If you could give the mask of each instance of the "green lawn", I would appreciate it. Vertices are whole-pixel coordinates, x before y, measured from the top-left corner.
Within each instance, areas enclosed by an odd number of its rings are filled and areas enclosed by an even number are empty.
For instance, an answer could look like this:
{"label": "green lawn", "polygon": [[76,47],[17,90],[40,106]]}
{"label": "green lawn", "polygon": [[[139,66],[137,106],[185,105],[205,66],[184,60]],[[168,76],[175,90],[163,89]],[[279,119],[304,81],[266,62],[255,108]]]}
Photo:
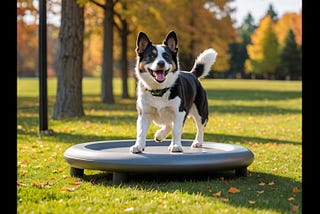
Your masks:
{"label": "green lawn", "polygon": [[[205,130],[205,141],[222,142],[243,145],[250,149],[255,154],[255,161],[248,167],[249,173],[248,177],[235,177],[233,172],[219,172],[206,178],[180,177],[175,178],[168,176],[161,179],[153,176],[144,178],[136,177],[121,185],[112,185],[112,173],[86,169],[83,179],[69,177],[69,165],[64,161],[63,154],[66,149],[75,144],[92,141],[126,139],[134,139],[137,113],[135,106],[134,82],[131,78],[129,84],[131,99],[121,99],[121,83],[119,79],[114,80],[114,91],[116,104],[112,105],[100,103],[100,78],[83,78],[83,103],[86,117],[60,120],[51,120],[56,92],[56,79],[48,79],[49,126],[54,132],[54,136],[38,135],[39,128],[38,79],[17,79],[18,88],[17,129],[17,213],[54,213],[58,214],[85,213],[229,213],[302,213],[302,81],[229,80],[205,79],[201,81],[207,90],[209,102],[209,121]],[[191,119],[187,119],[183,132],[183,139],[194,139],[195,125]],[[148,133],[150,139],[158,127],[152,125]],[[240,191],[232,193],[233,187]]]}

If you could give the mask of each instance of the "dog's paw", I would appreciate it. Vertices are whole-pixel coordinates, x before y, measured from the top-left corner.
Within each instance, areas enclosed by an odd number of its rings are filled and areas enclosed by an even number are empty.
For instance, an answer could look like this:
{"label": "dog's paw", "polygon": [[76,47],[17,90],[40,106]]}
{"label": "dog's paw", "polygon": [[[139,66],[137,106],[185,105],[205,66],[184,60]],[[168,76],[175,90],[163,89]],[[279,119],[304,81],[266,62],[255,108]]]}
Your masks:
{"label": "dog's paw", "polygon": [[158,129],[160,130],[157,130],[154,136],[154,141],[158,142],[162,142],[166,137],[167,136],[167,132],[162,129]]}
{"label": "dog's paw", "polygon": [[133,153],[142,153],[144,151],[144,147],[143,149],[140,145],[134,145],[130,147],[130,152]]}
{"label": "dog's paw", "polygon": [[170,145],[168,148],[169,151],[172,152],[183,152],[183,150],[182,146],[176,145]]}
{"label": "dog's paw", "polygon": [[196,141],[194,141],[191,146],[193,148],[201,148],[202,146],[202,142]]}
{"label": "dog's paw", "polygon": [[155,135],[154,137],[154,141],[158,143],[162,142],[162,140],[158,139]]}

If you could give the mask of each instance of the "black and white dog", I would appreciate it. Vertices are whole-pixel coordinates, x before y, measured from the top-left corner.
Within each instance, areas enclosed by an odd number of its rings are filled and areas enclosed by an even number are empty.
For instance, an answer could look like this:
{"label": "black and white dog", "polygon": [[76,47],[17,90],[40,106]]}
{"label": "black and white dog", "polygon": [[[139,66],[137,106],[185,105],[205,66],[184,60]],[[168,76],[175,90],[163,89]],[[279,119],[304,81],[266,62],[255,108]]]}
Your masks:
{"label": "black and white dog", "polygon": [[136,44],[137,62],[135,69],[135,74],[138,80],[137,91],[137,109],[138,113],[136,143],[130,147],[130,152],[135,153],[139,153],[143,152],[146,146],[146,137],[150,124],[152,121],[157,125],[161,127],[154,135],[154,140],[158,142],[163,141],[172,129],[172,138],[171,143],[168,149],[171,152],[183,152],[181,141],[182,131],[187,116],[191,116],[195,121],[197,128],[197,133],[191,147],[201,147],[203,142],[204,128],[208,120],[208,103],[205,91],[198,79],[205,77],[209,72],[212,65],[215,61],[217,54],[215,50],[210,48],[201,53],[197,58],[191,72],[181,71],[179,67],[178,50],[177,46],[178,42],[176,32],[170,31],[161,45],[153,45],[146,34],[142,32],[139,33]]}

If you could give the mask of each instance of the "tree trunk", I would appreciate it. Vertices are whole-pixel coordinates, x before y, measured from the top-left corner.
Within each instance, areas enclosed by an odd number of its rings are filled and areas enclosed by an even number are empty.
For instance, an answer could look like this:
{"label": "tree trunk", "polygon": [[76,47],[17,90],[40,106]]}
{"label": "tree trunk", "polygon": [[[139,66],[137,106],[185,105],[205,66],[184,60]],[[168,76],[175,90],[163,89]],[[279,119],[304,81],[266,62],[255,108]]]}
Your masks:
{"label": "tree trunk", "polygon": [[103,29],[104,27],[103,46],[103,56],[102,71],[101,82],[102,80],[101,87],[101,99],[103,103],[107,103],[111,104],[114,103],[113,88],[112,79],[113,81],[113,23],[114,9],[114,5],[113,0],[107,0],[106,2],[106,6],[104,12],[104,24]]}
{"label": "tree trunk", "polygon": [[122,98],[129,98],[128,87],[128,68],[127,51],[128,47],[127,43],[128,43],[127,39],[128,33],[129,35],[127,22],[124,18],[124,20],[121,20],[122,26],[122,31],[120,32],[121,36],[122,45],[121,54],[121,64],[120,62],[122,81]]}
{"label": "tree trunk", "polygon": [[56,100],[53,113],[52,118],[66,118],[84,116],[84,112],[82,104],[82,89],[83,67],[83,48],[84,26],[84,8],[79,6],[76,1],[62,0],[61,13],[61,23],[59,35],[59,47],[57,59],[57,68],[56,72],[57,76],[57,87]]}

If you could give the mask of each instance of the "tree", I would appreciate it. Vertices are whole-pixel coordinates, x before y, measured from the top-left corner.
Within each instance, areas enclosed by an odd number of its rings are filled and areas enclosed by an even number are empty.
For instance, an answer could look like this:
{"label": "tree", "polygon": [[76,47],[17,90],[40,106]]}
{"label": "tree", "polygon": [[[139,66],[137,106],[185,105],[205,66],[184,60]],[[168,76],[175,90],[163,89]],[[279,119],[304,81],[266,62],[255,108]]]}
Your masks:
{"label": "tree", "polygon": [[[39,12],[37,6],[38,3],[33,0],[18,0],[17,3],[17,51],[18,49],[17,56],[18,65],[17,68],[18,76],[23,77],[29,76],[30,77],[34,77],[38,75],[38,51],[29,51],[38,49],[38,18]],[[58,27],[49,22],[49,18],[47,25],[47,32],[48,30],[47,39],[48,44],[47,55],[47,72],[49,77],[54,75],[54,56],[56,52],[56,49],[58,37]],[[56,13],[55,8],[60,5],[54,0],[47,3],[47,12],[48,16],[54,15]]]}
{"label": "tree", "polygon": [[266,15],[269,15],[273,21],[277,21],[278,19],[278,15],[275,11],[272,4],[269,4],[269,7],[266,13]]}
{"label": "tree", "polygon": [[275,74],[278,68],[280,62],[279,49],[279,45],[278,41],[277,36],[273,30],[271,24],[267,29],[264,36],[263,45],[263,52],[264,58],[259,68],[260,69],[262,74],[267,78],[271,77],[272,79],[275,78]]}
{"label": "tree", "polygon": [[76,1],[62,0],[61,13],[61,22],[59,36],[59,42],[56,71],[57,75],[57,87],[56,100],[52,117],[53,119],[84,116],[84,112],[82,104],[82,89],[83,65],[82,61],[83,53],[84,23],[84,9],[78,5]]}
{"label": "tree", "polygon": [[300,78],[301,78],[302,72],[301,56],[301,52],[297,44],[295,39],[295,35],[292,29],[290,29],[285,40],[285,44],[283,49],[281,53],[281,69],[282,73],[281,74],[285,76],[288,79],[292,79],[296,80]]}
{"label": "tree", "polygon": [[229,47],[230,61],[229,60],[230,66],[229,73],[234,77],[238,74],[240,74],[242,78],[243,77],[245,76],[245,70],[244,66],[245,62],[248,58],[249,57],[247,51],[247,45],[251,43],[251,36],[256,27],[254,24],[254,20],[251,14],[249,12],[248,14],[245,18],[243,23],[239,28],[238,30],[241,41],[239,42],[230,43]]}
{"label": "tree", "polygon": [[248,13],[244,20],[243,24],[240,26],[239,31],[240,36],[242,39],[242,43],[246,44],[250,44],[251,42],[251,36],[254,31],[256,28],[256,26],[254,24],[254,19],[250,12]]}
{"label": "tree", "polygon": [[210,47],[214,48],[218,53],[218,58],[213,67],[214,71],[223,72],[229,70],[229,61],[228,44],[236,40],[236,30],[233,26],[234,22],[231,17],[231,13],[235,10],[228,4],[234,0],[201,0],[179,1],[172,0],[160,1],[150,0],[145,2],[136,12],[136,16],[140,22],[137,30],[143,29],[143,31],[147,32],[155,43],[161,42],[169,30],[175,30],[178,36],[179,56],[180,65],[182,70],[187,70],[191,68],[197,55],[202,51]]}
{"label": "tree", "polygon": [[300,46],[301,46],[302,42],[302,12],[301,10],[299,14],[295,13],[286,13],[282,15],[280,19],[276,22],[275,27],[274,29],[277,35],[280,45],[283,46],[286,38],[290,29],[294,32],[297,45]]}
{"label": "tree", "polygon": [[269,15],[267,15],[262,19],[261,19],[259,27],[255,30],[251,37],[252,44],[247,45],[247,50],[250,58],[246,62],[246,67],[248,71],[258,75],[262,75],[266,78],[273,77],[280,62],[279,47],[278,40],[273,28],[274,27],[274,23]]}
{"label": "tree", "polygon": [[103,23],[103,10],[97,7],[93,4],[86,4],[84,8],[84,19],[85,23],[84,40],[84,55],[83,60],[84,72],[84,76],[94,76],[96,77],[101,76],[102,64],[102,51],[103,43],[102,39],[103,35],[103,28],[101,27]]}
{"label": "tree", "polygon": [[101,82],[101,99],[103,103],[107,103],[112,104],[114,103],[113,86],[113,27],[114,21],[113,23],[114,9],[114,1],[112,0],[106,0],[106,2],[104,6],[104,20],[103,27],[104,31],[103,42],[104,40],[103,47],[103,58]]}
{"label": "tree", "polygon": [[[129,98],[128,85],[128,37],[134,30],[137,26],[134,23],[130,22],[130,21],[134,15],[133,11],[137,11],[135,9],[139,8],[139,3],[128,0],[127,1],[123,0],[123,1],[119,2],[117,9],[115,12],[115,18],[114,25],[116,28],[120,37],[121,49],[120,60],[120,66],[122,82],[122,98]],[[136,7],[134,9],[133,2]],[[132,5],[129,8],[128,5]],[[130,26],[134,26],[130,28]]]}
{"label": "tree", "polygon": [[101,101],[105,103],[114,104],[113,85],[113,45],[114,37],[113,33],[114,19],[113,21],[114,15],[114,9],[115,5],[120,1],[118,0],[105,0],[105,3],[103,4],[95,0],[76,0],[82,6],[86,4],[87,2],[91,2],[97,6],[103,9],[104,14],[103,25],[103,58],[102,62],[101,85]]}

